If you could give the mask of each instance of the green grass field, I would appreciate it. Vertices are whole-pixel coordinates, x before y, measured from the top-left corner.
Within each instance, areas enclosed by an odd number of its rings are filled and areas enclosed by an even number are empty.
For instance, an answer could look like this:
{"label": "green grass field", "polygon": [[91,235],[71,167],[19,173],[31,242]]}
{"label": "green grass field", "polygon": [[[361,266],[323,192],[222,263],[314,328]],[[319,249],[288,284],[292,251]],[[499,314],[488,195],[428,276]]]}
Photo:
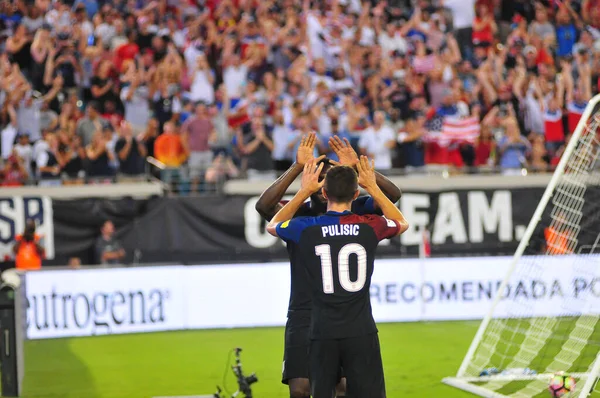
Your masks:
{"label": "green grass field", "polygon": [[[256,398],[271,398],[288,397],[287,386],[281,384],[281,375],[283,344],[283,328],[258,328],[226,330],[190,331],[48,340],[28,341],[25,346],[26,368],[24,398],[145,398],[168,395],[212,394],[217,384],[222,385],[228,353],[233,347],[241,347],[244,373],[256,372],[260,382],[252,386]],[[480,322],[439,322],[432,323],[379,324],[381,344],[387,383],[388,397],[458,398],[470,395],[442,384],[440,378],[455,374]],[[231,370],[227,369],[226,385],[232,393],[236,385]]]}

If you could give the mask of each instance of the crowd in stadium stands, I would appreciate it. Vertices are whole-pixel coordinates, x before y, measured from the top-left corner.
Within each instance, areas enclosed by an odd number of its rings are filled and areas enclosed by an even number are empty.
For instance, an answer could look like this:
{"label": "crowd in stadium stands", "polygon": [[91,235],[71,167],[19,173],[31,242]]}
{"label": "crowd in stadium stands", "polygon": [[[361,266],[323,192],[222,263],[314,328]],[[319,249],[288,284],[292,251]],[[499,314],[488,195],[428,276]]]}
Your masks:
{"label": "crowd in stadium stands", "polygon": [[402,169],[412,173],[439,165],[460,169],[500,167],[506,174],[522,168],[545,171],[555,165],[588,100],[600,90],[600,0],[399,0],[379,1],[343,0],[8,0],[0,2],[0,80],[2,185],[19,185],[31,180],[47,185],[128,179],[146,173],[148,155],[165,165],[160,175],[165,181],[188,180],[193,190],[205,183],[231,178],[271,178],[291,165],[301,134],[315,130],[320,141],[315,151],[332,156],[327,138],[335,134],[347,138],[358,151],[373,157],[379,170]]}

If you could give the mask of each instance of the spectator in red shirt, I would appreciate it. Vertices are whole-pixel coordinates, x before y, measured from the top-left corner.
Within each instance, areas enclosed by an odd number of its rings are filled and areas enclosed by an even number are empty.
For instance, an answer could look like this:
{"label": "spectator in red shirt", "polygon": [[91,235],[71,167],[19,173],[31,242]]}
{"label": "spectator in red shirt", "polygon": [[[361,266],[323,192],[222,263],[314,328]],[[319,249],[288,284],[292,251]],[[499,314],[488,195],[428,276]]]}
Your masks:
{"label": "spectator in red shirt", "polygon": [[139,47],[136,43],[137,37],[137,33],[134,29],[127,31],[127,36],[128,42],[119,46],[116,50],[114,62],[115,66],[117,70],[122,71],[122,67],[124,62],[128,60],[134,60],[140,51]]}
{"label": "spectator in red shirt", "polygon": [[482,42],[493,43],[494,37],[498,30],[494,17],[487,4],[482,3],[477,6],[477,12],[473,24],[473,32],[472,37],[473,43]]}
{"label": "spectator in red shirt", "polygon": [[22,186],[27,179],[29,177],[22,160],[16,155],[14,154],[10,156],[5,164],[3,169],[0,173],[1,176],[2,186]]}

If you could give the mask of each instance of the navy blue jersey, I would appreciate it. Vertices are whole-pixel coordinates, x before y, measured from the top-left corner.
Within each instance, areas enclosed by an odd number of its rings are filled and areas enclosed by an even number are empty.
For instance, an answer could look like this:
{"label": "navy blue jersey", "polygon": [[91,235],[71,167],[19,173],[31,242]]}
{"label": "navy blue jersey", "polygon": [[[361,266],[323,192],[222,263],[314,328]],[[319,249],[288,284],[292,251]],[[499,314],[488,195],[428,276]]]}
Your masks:
{"label": "navy blue jersey", "polygon": [[299,217],[277,225],[277,233],[284,241],[295,243],[299,262],[305,269],[312,295],[311,332],[311,339],[333,339],[355,337],[372,333],[377,331],[372,315],[369,291],[377,246],[380,241],[398,235],[401,226],[395,221],[376,215],[358,215],[348,211],[343,213],[328,212],[324,215],[315,217]]}
{"label": "navy blue jersey", "polygon": [[[311,309],[311,294],[307,278],[306,273],[300,264],[300,254],[296,242],[286,240],[291,269],[291,277],[290,298],[288,311],[307,311]],[[365,196],[359,198],[353,202],[352,207],[353,212],[360,215],[367,214],[371,214],[376,212],[374,201],[370,196]],[[312,217],[320,215],[321,211],[312,207],[310,201],[301,206],[299,210],[295,214],[294,218],[301,217]]]}

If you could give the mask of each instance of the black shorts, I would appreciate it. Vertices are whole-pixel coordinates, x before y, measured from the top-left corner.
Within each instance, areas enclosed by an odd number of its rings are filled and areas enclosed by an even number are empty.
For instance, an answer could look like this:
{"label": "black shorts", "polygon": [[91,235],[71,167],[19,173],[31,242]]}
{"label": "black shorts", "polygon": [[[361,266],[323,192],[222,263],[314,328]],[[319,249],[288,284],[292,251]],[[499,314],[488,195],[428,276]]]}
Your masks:
{"label": "black shorts", "polygon": [[308,367],[309,363],[309,349],[310,311],[298,311],[300,312],[289,313],[285,331],[284,356],[282,374],[282,383],[288,384],[290,379],[300,378],[309,379]]}
{"label": "black shorts", "polygon": [[311,397],[316,398],[329,398],[335,395],[335,388],[339,378],[340,365],[345,370],[346,384],[346,395],[352,397],[385,398],[386,396],[384,377],[378,334],[374,333],[368,335],[343,339],[321,340],[312,340],[310,346],[310,363],[309,372],[311,383]]}

